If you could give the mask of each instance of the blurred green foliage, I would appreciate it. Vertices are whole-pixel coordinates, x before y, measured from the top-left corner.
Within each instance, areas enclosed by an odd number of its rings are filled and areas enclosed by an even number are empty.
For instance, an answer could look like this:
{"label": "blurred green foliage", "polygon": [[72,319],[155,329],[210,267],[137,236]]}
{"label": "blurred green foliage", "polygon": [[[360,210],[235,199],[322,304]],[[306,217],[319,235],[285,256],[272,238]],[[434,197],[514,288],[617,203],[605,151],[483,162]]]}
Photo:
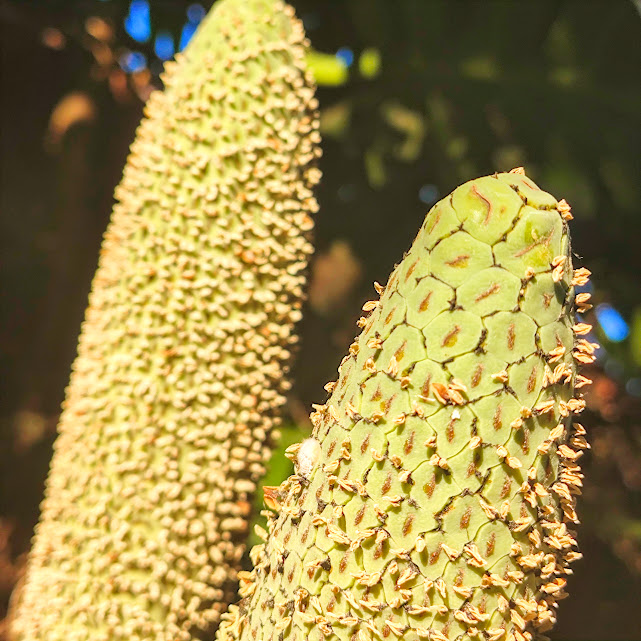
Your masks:
{"label": "blurred green foliage", "polygon": [[336,86],[344,84],[348,78],[348,69],[346,64],[334,55],[322,53],[312,50],[307,55],[306,62],[313,74],[317,83],[324,86]]}

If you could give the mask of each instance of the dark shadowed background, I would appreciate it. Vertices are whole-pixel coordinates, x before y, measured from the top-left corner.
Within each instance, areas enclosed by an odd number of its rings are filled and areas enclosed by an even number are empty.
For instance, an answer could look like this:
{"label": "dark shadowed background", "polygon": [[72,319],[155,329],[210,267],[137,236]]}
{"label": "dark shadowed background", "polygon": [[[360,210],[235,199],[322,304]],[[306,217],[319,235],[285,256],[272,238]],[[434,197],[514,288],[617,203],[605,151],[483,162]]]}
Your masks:
{"label": "dark shadowed background", "polygon": [[[641,9],[631,0],[335,0],[294,0],[314,49],[310,62],[318,81],[324,151],[315,256],[288,414],[280,448],[272,462],[268,484],[276,484],[290,471],[281,449],[308,432],[309,403],[324,401],[323,383],[331,379],[354,334],[362,303],[373,295],[372,280],[383,282],[410,244],[430,206],[466,179],[522,165],[540,186],[572,204],[575,263],[591,268],[595,308],[587,317],[602,348],[592,369],[585,421],[593,448],[584,458],[587,479],[579,510],[583,522],[578,534],[585,559],[577,564],[552,638],[569,641],[641,640],[641,233]],[[212,2],[193,3],[182,0],[0,0],[0,145],[2,304],[0,308],[0,376],[3,391],[0,413],[0,621],[25,560],[48,467],[57,419],[112,197],[146,99],[159,80],[162,63],[185,45]]]}

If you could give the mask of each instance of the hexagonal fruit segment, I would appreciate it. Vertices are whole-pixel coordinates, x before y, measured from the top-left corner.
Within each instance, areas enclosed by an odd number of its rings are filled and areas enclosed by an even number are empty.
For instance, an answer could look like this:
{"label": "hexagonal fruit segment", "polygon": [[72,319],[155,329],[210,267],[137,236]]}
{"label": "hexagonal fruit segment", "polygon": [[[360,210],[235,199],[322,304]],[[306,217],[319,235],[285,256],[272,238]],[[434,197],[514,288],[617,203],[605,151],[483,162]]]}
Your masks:
{"label": "hexagonal fruit segment", "polygon": [[385,453],[387,446],[387,440],[383,431],[380,427],[362,420],[356,423],[349,433],[349,437],[351,442],[351,462],[355,473],[360,479],[368,468],[373,465],[374,461],[372,450],[381,454]]}
{"label": "hexagonal fruit segment", "polygon": [[566,353],[569,354],[574,347],[574,334],[571,327],[561,322],[553,322],[539,328],[539,339],[541,348],[544,352],[548,353],[561,346],[565,347]]}
{"label": "hexagonal fruit segment", "polygon": [[490,267],[473,276],[457,289],[457,304],[464,309],[471,311],[481,316],[498,311],[511,311],[517,307],[521,283],[520,279],[509,272],[499,267]]}
{"label": "hexagonal fruit segment", "polygon": [[528,357],[523,361],[511,365],[509,369],[509,385],[523,406],[531,407],[536,401],[541,391],[545,364],[539,355],[533,354]]}
{"label": "hexagonal fruit segment", "polygon": [[384,340],[382,349],[375,359],[376,364],[378,369],[387,372],[396,377],[405,375],[408,369],[417,362],[426,358],[426,352],[423,335],[418,329],[409,325],[403,324],[396,327],[388,338]]}
{"label": "hexagonal fruit segment", "polygon": [[389,434],[389,457],[396,456],[402,461],[403,469],[412,471],[416,468],[428,458],[428,449],[425,443],[434,433],[432,426],[425,420],[414,416],[410,416],[405,421],[405,423],[397,427],[395,431]]}
{"label": "hexagonal fruit segment", "polygon": [[474,237],[490,245],[497,243],[511,227],[523,204],[522,200],[512,187],[496,179],[493,175],[468,182],[456,189],[452,195],[452,204],[465,230]]}
{"label": "hexagonal fruit segment", "polygon": [[390,295],[388,300],[385,300],[380,303],[380,315],[377,320],[372,326],[373,330],[377,331],[382,338],[387,338],[394,328],[405,321],[406,311],[406,303],[403,297],[398,292],[394,292]]}
{"label": "hexagonal fruit segment", "polygon": [[447,460],[465,447],[468,446],[472,436],[472,428],[475,418],[471,410],[464,406],[459,407],[449,405],[444,407],[427,419],[437,436],[436,453]]}
{"label": "hexagonal fruit segment", "polygon": [[412,477],[414,481],[414,485],[410,491],[410,495],[423,509],[427,510],[429,514],[434,515],[440,511],[454,495],[458,495],[461,491],[460,487],[453,481],[452,475],[440,468],[427,461],[422,464],[413,472]]}
{"label": "hexagonal fruit segment", "polygon": [[447,537],[444,532],[437,531],[426,533],[423,537],[425,544],[424,550],[420,553],[414,551],[411,556],[412,558],[419,567],[425,567],[429,577],[439,577],[449,562],[449,559],[442,549],[442,545],[447,543]]}
{"label": "hexagonal fruit segment", "polygon": [[525,289],[524,297],[521,306],[522,311],[529,316],[539,325],[545,325],[557,320],[562,312],[566,292],[564,286],[559,283],[554,283],[552,274],[548,273],[544,273],[536,276],[530,280]]}
{"label": "hexagonal fruit segment", "polygon": [[543,442],[549,439],[550,432],[558,423],[558,418],[553,412],[531,417],[524,421],[522,427],[514,432],[511,440],[504,444],[510,454],[520,459],[524,469],[528,469],[539,455],[538,448]]}
{"label": "hexagonal fruit segment", "polygon": [[405,501],[400,507],[392,507],[388,512],[388,518],[385,524],[385,528],[390,534],[393,540],[393,547],[396,549],[412,549],[418,534],[426,531],[434,527],[435,523],[433,516],[427,511],[414,504]]}
{"label": "hexagonal fruit segment", "polygon": [[434,384],[446,385],[447,381],[447,374],[444,370],[442,365],[430,359],[426,359],[416,364],[410,375],[411,383],[408,389],[411,408],[417,405],[425,416],[429,416],[439,410],[441,405],[434,395]]}
{"label": "hexagonal fruit segment", "polygon": [[397,284],[397,291],[404,297],[408,297],[413,293],[417,280],[424,278],[430,274],[431,264],[431,257],[429,253],[425,248],[415,245],[400,265]]}
{"label": "hexagonal fruit segment", "polygon": [[494,261],[491,248],[486,244],[477,240],[465,232],[458,232],[441,241],[432,251],[432,274],[453,287],[457,287],[479,271],[492,265]]}
{"label": "hexagonal fruit segment", "polygon": [[383,430],[387,431],[395,426],[394,420],[404,413],[409,413],[410,409],[408,393],[400,388],[397,382],[384,373],[378,373],[364,383],[362,393],[361,414],[364,418],[380,424]]}
{"label": "hexagonal fruit segment", "polygon": [[487,329],[487,336],[485,340],[485,351],[507,362],[514,362],[532,353],[536,350],[535,338],[537,329],[536,325],[529,316],[518,312],[500,312],[484,319],[484,324]]}
{"label": "hexagonal fruit segment", "polygon": [[478,419],[477,426],[477,432],[483,443],[499,445],[506,442],[513,430],[510,424],[521,416],[521,404],[510,394],[506,392],[497,393],[475,401],[473,410]]}
{"label": "hexagonal fruit segment", "polygon": [[386,499],[405,495],[405,491],[401,483],[398,478],[398,471],[387,458],[375,464],[370,471],[367,477],[366,488],[368,494],[373,502],[378,504],[382,509],[386,509],[390,507],[390,502]]}
{"label": "hexagonal fruit segment", "polygon": [[475,314],[459,310],[443,312],[426,326],[423,332],[426,338],[427,352],[429,358],[441,362],[464,353],[469,352],[477,347],[481,338],[482,326],[481,319]]}
{"label": "hexagonal fruit segment", "polygon": [[479,447],[474,448],[466,447],[448,460],[453,480],[460,487],[462,491],[469,493],[474,493],[481,487],[488,468],[499,462],[496,456],[492,456],[491,448]]}
{"label": "hexagonal fruit segment", "polygon": [[481,554],[487,561],[487,568],[491,567],[500,559],[510,554],[510,549],[514,541],[513,536],[507,524],[501,521],[493,521],[482,526],[475,535],[474,540]]}
{"label": "hexagonal fruit segment", "polygon": [[504,466],[498,465],[491,470],[490,475],[483,487],[481,495],[485,502],[497,510],[499,510],[504,501],[509,501],[514,493],[519,487],[520,484],[512,477],[511,471],[506,470]]}
{"label": "hexagonal fruit segment", "polygon": [[420,329],[424,328],[430,321],[442,312],[449,309],[454,298],[454,291],[451,287],[440,281],[429,276],[422,279],[417,283],[412,291],[408,293],[406,298],[407,308],[407,322],[413,326]]}
{"label": "hexagonal fruit segment", "polygon": [[429,212],[418,234],[417,239],[421,245],[429,250],[441,239],[455,232],[461,224],[448,198],[438,202]]}
{"label": "hexagonal fruit segment", "polygon": [[363,562],[363,566],[366,572],[371,573],[381,571],[388,562],[390,554],[390,540],[386,539],[379,541],[374,537],[368,537],[362,544]]}
{"label": "hexagonal fruit segment", "polygon": [[467,565],[465,561],[466,557],[465,555],[454,563],[450,563],[445,569],[443,577],[445,582],[451,589],[448,590],[448,604],[450,608],[455,609],[460,608],[467,599],[464,593],[462,593],[452,588],[473,590],[479,586],[482,580],[483,570]]}
{"label": "hexagonal fruit segment", "polygon": [[447,365],[447,369],[453,376],[464,384],[467,390],[466,394],[470,400],[491,394],[503,388],[504,383],[494,375],[499,373],[506,368],[506,363],[492,354],[471,352],[457,357]]}
{"label": "hexagonal fruit segment", "polygon": [[560,254],[563,225],[560,215],[555,211],[544,211],[525,206],[521,212],[519,221],[508,234],[506,240],[494,245],[494,254],[496,258],[496,263],[515,274],[519,278],[523,278],[528,267],[537,272],[549,270],[553,259]]}
{"label": "hexagonal fruit segment", "polygon": [[462,551],[464,545],[473,539],[480,527],[487,522],[487,517],[482,509],[477,496],[473,495],[459,496],[454,499],[452,503],[441,517],[442,526],[448,537],[448,545]]}
{"label": "hexagonal fruit segment", "polygon": [[330,550],[329,555],[331,563],[331,568],[329,576],[329,580],[333,585],[337,585],[344,590],[351,586],[355,582],[354,571],[358,569],[358,564],[355,559],[355,552],[340,546],[338,549]]}
{"label": "hexagonal fruit segment", "polygon": [[355,538],[358,533],[381,525],[380,521],[375,511],[371,502],[356,494],[344,507],[344,513],[346,525],[345,529],[347,534],[351,538]]}

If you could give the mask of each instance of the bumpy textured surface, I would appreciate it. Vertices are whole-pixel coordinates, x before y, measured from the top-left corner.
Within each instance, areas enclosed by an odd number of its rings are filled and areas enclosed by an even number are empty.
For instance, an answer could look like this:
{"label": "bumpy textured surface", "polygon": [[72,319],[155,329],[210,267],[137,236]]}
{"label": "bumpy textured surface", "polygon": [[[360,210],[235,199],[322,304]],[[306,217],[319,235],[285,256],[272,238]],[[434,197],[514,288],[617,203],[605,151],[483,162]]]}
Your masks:
{"label": "bumpy textured surface", "polygon": [[111,225],[106,233],[62,418],[26,583],[18,606],[14,637],[27,640],[185,640],[210,637],[221,613],[234,595],[253,491],[269,449],[269,435],[288,383],[284,377],[300,309],[306,264],[311,247],[306,238],[317,206],[310,189],[320,176],[312,163],[319,154],[316,103],[311,82],[304,69],[305,42],[302,27],[289,7],[277,0],[219,0],[186,51],[165,75],[166,91],[151,96],[119,188]]}
{"label": "bumpy textured surface", "polygon": [[566,220],[572,218],[567,204],[542,191],[518,170],[467,182],[431,209],[409,253],[393,272],[379,300],[365,304],[364,330],[340,365],[338,382],[328,384],[329,400],[312,414],[317,450],[304,443],[304,468],[278,488],[269,488],[265,501],[275,510],[265,544],[253,549],[254,571],[241,577],[243,600],[225,616],[217,640],[265,641],[269,639],[366,641],[390,639],[443,641],[460,639],[528,641],[554,624],[556,602],[563,597],[569,562],[579,557],[569,525],[577,521],[573,503],[582,479],[576,460],[585,444],[582,427],[571,419],[583,406],[573,390],[587,381],[576,373],[576,361],[590,361],[594,346],[580,337],[588,326],[573,324],[574,310],[588,307],[586,295],[575,296],[573,285],[587,280],[587,270],[572,270]]}

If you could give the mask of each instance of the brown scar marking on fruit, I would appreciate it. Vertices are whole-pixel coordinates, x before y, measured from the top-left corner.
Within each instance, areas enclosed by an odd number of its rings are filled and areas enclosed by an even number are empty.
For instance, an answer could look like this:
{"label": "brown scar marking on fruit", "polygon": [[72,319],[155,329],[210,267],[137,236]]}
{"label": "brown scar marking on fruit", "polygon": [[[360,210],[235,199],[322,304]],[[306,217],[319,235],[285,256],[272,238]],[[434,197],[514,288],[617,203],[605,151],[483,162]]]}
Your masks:
{"label": "brown scar marking on fruit", "polygon": [[496,537],[496,533],[492,532],[487,543],[486,548],[485,555],[486,557],[490,557],[494,552],[495,548]]}
{"label": "brown scar marking on fruit", "polygon": [[405,455],[409,455],[413,449],[415,436],[415,432],[412,432],[410,436],[406,441],[404,445],[404,449],[403,450]]}
{"label": "brown scar marking on fruit", "polygon": [[460,528],[462,529],[466,529],[469,525],[472,513],[472,508],[468,506],[468,507],[462,516],[460,520]]}
{"label": "brown scar marking on fruit", "polygon": [[503,425],[502,420],[502,406],[498,405],[494,414],[493,421],[493,426],[495,430],[499,430],[502,426]]}
{"label": "brown scar marking on fruit", "polygon": [[500,496],[499,498],[503,499],[509,495],[512,482],[509,478],[510,477],[505,477],[505,478],[501,491]]}
{"label": "brown scar marking on fruit", "polygon": [[518,251],[515,255],[517,258],[522,256],[530,251],[536,247],[540,245],[544,245],[549,246],[551,241],[554,229],[550,231],[547,235],[533,241],[531,245],[523,249]]}
{"label": "brown scar marking on fruit", "polygon": [[392,482],[392,475],[390,471],[387,476],[381,488],[382,495],[388,492],[391,488]]}
{"label": "brown scar marking on fruit", "polygon": [[439,544],[435,551],[430,554],[429,559],[429,564],[434,564],[437,562],[441,552],[441,545],[439,542]]}
{"label": "brown scar marking on fruit", "polygon": [[412,528],[413,522],[415,518],[413,514],[410,514],[406,519],[403,526],[402,531],[402,535],[406,536],[410,533]]}
{"label": "brown scar marking on fruit", "polygon": [[528,454],[530,449],[529,440],[529,432],[526,428],[522,431],[523,437],[523,442],[521,446],[521,448],[524,454]]}
{"label": "brown scar marking on fruit", "polygon": [[435,487],[436,480],[435,475],[433,475],[431,480],[428,481],[423,487],[424,492],[426,493],[430,499],[434,491]]}
{"label": "brown scar marking on fruit", "polygon": [[549,293],[544,293],[543,296],[544,301],[543,302],[546,309],[550,306],[552,298],[553,298],[553,294]]}
{"label": "brown scar marking on fruit", "polygon": [[401,361],[404,355],[406,346],[408,341],[404,341],[394,354],[394,357],[398,363],[399,362]]}
{"label": "brown scar marking on fruit", "polygon": [[534,389],[536,382],[537,375],[536,366],[534,366],[530,374],[527,384],[527,389],[528,393],[532,392]]}
{"label": "brown scar marking on fruit", "polygon": [[412,274],[415,270],[420,260],[421,259],[417,259],[410,267],[407,272],[405,278],[405,283],[410,278]]}
{"label": "brown scar marking on fruit", "polygon": [[385,319],[384,322],[385,325],[389,324],[389,323],[393,317],[396,310],[396,307],[394,307],[389,313]]}
{"label": "brown scar marking on fruit", "polygon": [[380,384],[375,391],[371,398],[372,401],[380,400],[382,398],[382,394],[380,386]]}
{"label": "brown scar marking on fruit", "polygon": [[492,202],[479,192],[478,188],[474,184],[471,188],[471,191],[486,204],[487,208],[487,213],[485,218],[482,225],[488,226],[492,213]]}
{"label": "brown scar marking on fruit", "polygon": [[466,254],[462,254],[449,261],[445,261],[445,264],[451,267],[467,267],[468,262],[471,255]]}
{"label": "brown scar marking on fruit", "polygon": [[432,378],[432,374],[429,374],[426,379],[421,389],[421,395],[426,398],[429,396],[430,386]]}
{"label": "brown scar marking on fruit", "polygon": [[346,570],[347,566],[347,555],[345,555],[341,560],[339,567],[340,572],[342,573]]}
{"label": "brown scar marking on fruit", "polygon": [[446,431],[446,435],[448,442],[452,442],[455,436],[454,426],[455,426],[456,419],[452,419],[448,424],[447,430]]}
{"label": "brown scar marking on fruit", "polygon": [[365,438],[360,447],[361,454],[364,454],[368,447],[370,439],[370,435],[368,433]]}
{"label": "brown scar marking on fruit", "polygon": [[456,325],[445,337],[442,342],[441,347],[451,347],[456,344],[457,336],[461,330],[460,326]]}
{"label": "brown scar marking on fruit", "polygon": [[475,302],[479,302],[484,299],[496,292],[500,291],[500,283],[495,283],[489,287],[486,291],[481,293],[475,298]]}
{"label": "brown scar marking on fruit", "polygon": [[364,516],[366,508],[364,504],[359,511],[357,513],[354,520],[354,524],[356,525],[360,524]]}
{"label": "brown scar marking on fruit", "polygon": [[419,310],[420,312],[424,312],[428,309],[431,297],[432,297],[433,293],[431,290],[425,297],[422,301],[419,306]]}
{"label": "brown scar marking on fruit", "polygon": [[478,364],[473,375],[471,379],[471,387],[474,388],[479,384],[481,379],[484,368],[483,364]]}
{"label": "brown scar marking on fruit", "polygon": [[436,226],[440,221],[441,216],[441,212],[438,208],[435,213],[437,215],[433,216],[431,225],[428,228],[428,233],[431,234]]}
{"label": "brown scar marking on fruit", "polygon": [[515,324],[513,323],[512,322],[508,328],[508,332],[507,337],[508,341],[507,345],[509,350],[513,350],[515,343]]}

